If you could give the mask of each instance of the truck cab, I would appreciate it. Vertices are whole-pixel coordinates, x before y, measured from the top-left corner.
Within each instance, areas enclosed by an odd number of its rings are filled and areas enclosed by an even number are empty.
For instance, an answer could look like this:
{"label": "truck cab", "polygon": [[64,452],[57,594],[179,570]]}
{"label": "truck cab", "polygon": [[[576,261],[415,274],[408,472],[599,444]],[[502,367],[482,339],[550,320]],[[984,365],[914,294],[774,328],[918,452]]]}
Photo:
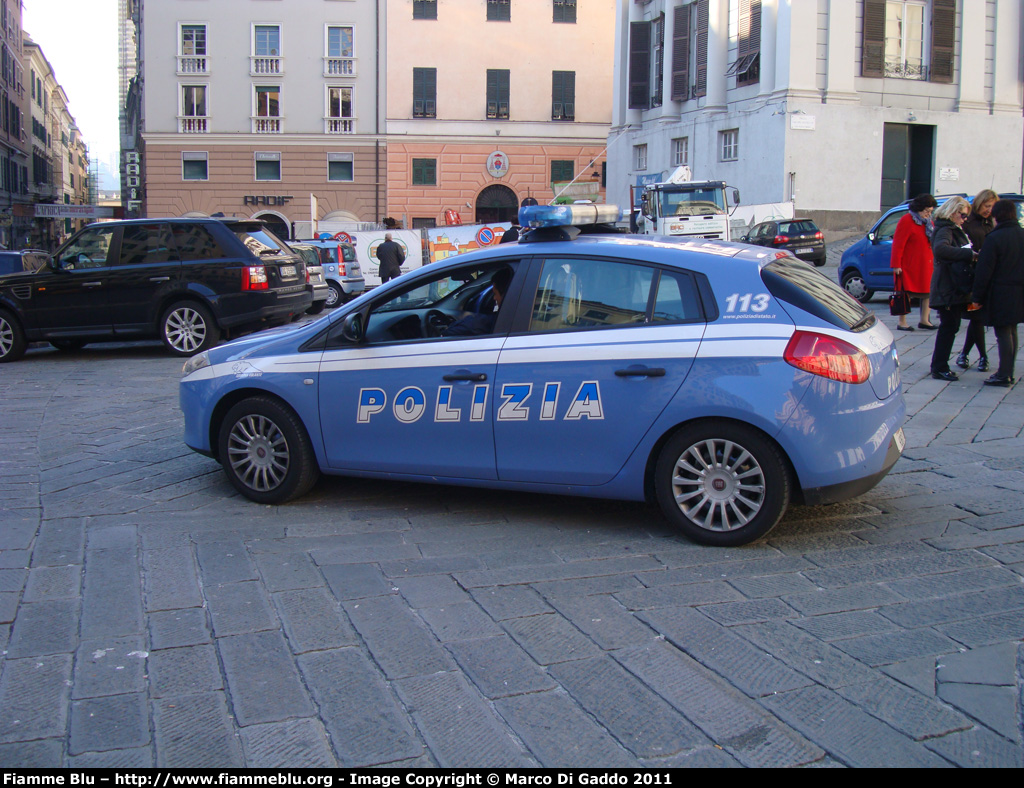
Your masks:
{"label": "truck cab", "polygon": [[[680,168],[665,182],[646,185],[641,197],[641,210],[644,234],[676,236],[722,240],[730,240],[728,185],[723,181],[693,181],[689,179],[689,168]],[[732,189],[733,207],[739,203],[739,190]]]}

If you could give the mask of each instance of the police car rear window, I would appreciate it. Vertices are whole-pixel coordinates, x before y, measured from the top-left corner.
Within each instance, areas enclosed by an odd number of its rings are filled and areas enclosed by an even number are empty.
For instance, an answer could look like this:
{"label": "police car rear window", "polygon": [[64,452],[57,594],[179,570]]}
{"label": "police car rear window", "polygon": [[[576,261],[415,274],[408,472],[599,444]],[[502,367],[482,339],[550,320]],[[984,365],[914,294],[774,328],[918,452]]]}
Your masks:
{"label": "police car rear window", "polygon": [[849,295],[836,283],[822,275],[805,263],[794,258],[784,257],[767,264],[762,270],[762,277],[768,289],[775,298],[795,306],[835,326],[856,331],[866,330],[875,324],[876,319],[873,313]]}

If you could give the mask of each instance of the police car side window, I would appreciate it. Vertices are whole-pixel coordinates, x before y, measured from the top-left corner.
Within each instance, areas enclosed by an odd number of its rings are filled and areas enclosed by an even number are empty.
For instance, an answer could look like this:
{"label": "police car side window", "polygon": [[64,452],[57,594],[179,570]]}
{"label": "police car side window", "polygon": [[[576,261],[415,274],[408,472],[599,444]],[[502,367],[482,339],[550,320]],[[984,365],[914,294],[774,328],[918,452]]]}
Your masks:
{"label": "police car side window", "polygon": [[662,271],[660,278],[651,323],[693,322],[702,319],[701,307],[695,284],[691,276],[687,274]]}
{"label": "police car side window", "polygon": [[536,332],[644,324],[651,291],[657,270],[646,266],[611,261],[573,258],[552,258],[544,261],[534,302],[530,330]]}

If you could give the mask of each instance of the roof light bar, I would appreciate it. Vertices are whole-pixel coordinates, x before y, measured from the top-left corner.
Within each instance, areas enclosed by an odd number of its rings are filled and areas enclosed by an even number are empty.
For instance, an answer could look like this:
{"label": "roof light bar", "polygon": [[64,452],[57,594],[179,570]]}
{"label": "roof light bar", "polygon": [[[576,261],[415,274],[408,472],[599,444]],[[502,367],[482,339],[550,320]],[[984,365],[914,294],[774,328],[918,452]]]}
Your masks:
{"label": "roof light bar", "polygon": [[622,221],[622,212],[617,205],[586,204],[574,204],[572,205],[547,205],[525,206],[519,209],[519,224],[524,227],[535,228],[612,223]]}

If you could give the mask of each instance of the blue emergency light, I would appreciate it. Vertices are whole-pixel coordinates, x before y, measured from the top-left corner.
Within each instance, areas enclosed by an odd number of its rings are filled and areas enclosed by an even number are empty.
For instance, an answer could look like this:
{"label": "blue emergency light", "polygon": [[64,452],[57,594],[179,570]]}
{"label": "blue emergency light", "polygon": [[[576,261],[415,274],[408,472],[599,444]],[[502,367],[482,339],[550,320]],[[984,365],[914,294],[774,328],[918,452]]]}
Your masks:
{"label": "blue emergency light", "polygon": [[588,204],[558,205],[538,205],[521,207],[518,216],[520,225],[529,228],[556,227],[614,223],[622,220],[622,212],[617,205]]}

